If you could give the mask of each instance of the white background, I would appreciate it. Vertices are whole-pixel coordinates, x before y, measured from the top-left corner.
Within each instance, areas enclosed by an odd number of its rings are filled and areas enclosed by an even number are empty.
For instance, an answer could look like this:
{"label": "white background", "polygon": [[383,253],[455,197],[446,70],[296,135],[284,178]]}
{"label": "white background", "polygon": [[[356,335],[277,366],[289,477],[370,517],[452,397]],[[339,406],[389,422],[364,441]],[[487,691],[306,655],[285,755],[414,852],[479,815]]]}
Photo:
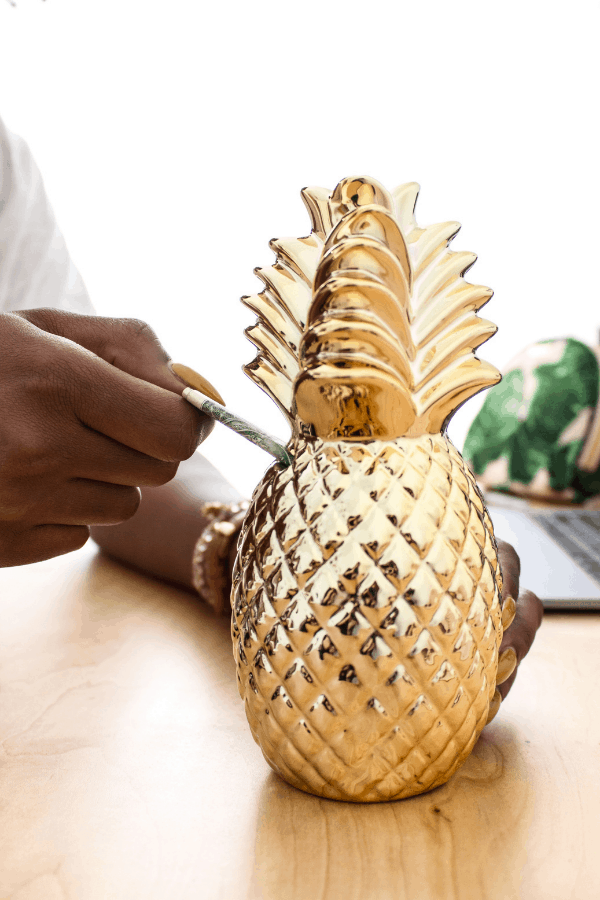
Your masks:
{"label": "white background", "polygon": [[[287,430],[276,408],[240,371],[254,353],[241,331],[254,320],[237,298],[261,289],[252,268],[273,262],[267,243],[272,236],[306,235],[309,223],[298,193],[306,183],[332,187],[345,175],[371,174],[389,187],[415,179],[423,186],[416,212],[422,225],[453,218],[465,224],[453,247],[476,251],[480,257],[468,278],[495,288],[495,296],[482,314],[499,324],[499,332],[479,353],[500,367],[530,341],[569,334],[595,344],[598,330],[598,218],[600,167],[597,49],[600,15],[597,2],[425,2],[336,2],[153,0],[18,0],[0,0],[0,116],[31,145],[73,256],[100,314],[142,317],[151,323],[174,359],[190,364],[215,383],[232,409],[283,437]],[[203,449],[244,492],[249,492],[270,460],[261,452],[218,427]],[[476,397],[456,415],[449,432],[459,447],[480,402]]]}

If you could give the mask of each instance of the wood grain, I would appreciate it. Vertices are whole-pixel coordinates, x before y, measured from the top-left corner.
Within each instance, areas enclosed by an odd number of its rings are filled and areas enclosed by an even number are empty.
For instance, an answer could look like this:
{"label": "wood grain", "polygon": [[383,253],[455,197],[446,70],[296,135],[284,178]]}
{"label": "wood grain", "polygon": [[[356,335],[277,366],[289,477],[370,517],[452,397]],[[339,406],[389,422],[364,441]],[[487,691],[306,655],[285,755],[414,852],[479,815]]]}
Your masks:
{"label": "wood grain", "polygon": [[235,683],[228,624],[217,620],[193,597],[121,567],[87,547],[75,554],[32,566],[0,570],[0,900],[303,900],[553,900],[597,898],[600,881],[600,729],[596,686],[600,680],[600,616],[549,615],[511,695],[463,768],[446,786],[419,798],[367,807],[316,799],[287,786],[269,771],[249,733]]}

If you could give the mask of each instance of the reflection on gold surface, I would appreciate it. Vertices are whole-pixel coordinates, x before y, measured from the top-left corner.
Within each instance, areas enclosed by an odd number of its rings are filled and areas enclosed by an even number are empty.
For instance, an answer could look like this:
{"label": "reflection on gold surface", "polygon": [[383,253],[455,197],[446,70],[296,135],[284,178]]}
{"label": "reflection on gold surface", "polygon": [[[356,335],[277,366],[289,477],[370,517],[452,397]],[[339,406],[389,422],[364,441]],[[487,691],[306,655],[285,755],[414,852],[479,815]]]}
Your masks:
{"label": "reflection on gold surface", "polygon": [[291,446],[293,465],[282,471],[274,467],[254,495],[239,545],[234,594],[234,645],[241,691],[252,731],[271,766],[295,786],[327,797],[370,802],[410,795],[442,784],[468,755],[485,723],[494,689],[501,629],[499,595],[500,580],[490,521],[470,472],[464,469],[459,453],[444,436],[363,443],[298,441]]}
{"label": "reflection on gold surface", "polygon": [[415,795],[444,784],[469,755],[493,705],[502,628],[500,604],[501,581],[492,526],[472,474],[444,433],[450,416],[469,396],[499,380],[497,369],[475,358],[474,351],[496,328],[474,313],[492,296],[489,289],[467,283],[462,276],[476,258],[447,249],[459,226],[454,222],[420,228],[413,217],[418,187],[410,183],[391,193],[370,178],[346,178],[331,192],[308,188],[302,192],[314,226],[310,237],[270,242],[278,257],[275,265],[256,272],[266,285],[260,294],[243,299],[259,319],[247,333],[260,352],[246,371],[277,403],[292,423],[291,464],[285,471],[272,467],[256,490],[240,538],[233,588],[233,636],[240,691],[252,732],[270,765],[295,787],[333,799],[375,802]]}

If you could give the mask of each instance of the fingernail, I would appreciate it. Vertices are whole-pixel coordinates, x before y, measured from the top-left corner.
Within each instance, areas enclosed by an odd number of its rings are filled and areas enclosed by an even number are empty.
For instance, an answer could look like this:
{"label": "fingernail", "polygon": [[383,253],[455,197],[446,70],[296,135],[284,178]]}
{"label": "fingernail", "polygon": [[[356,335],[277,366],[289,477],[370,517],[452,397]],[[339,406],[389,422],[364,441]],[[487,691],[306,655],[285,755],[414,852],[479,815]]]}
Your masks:
{"label": "fingernail", "polygon": [[169,362],[168,365],[172,372],[182,381],[187,385],[192,388],[199,391],[214,401],[222,405],[226,405],[224,400],[216,388],[206,379],[194,370],[186,365],[177,363]]}
{"label": "fingernail", "polygon": [[505,631],[509,628],[513,621],[516,613],[516,603],[513,597],[508,595],[503,602],[502,613],[502,623],[503,631]]}
{"label": "fingernail", "polygon": [[513,673],[517,665],[517,657],[516,652],[513,647],[508,647],[504,652],[500,654],[497,672],[496,684],[499,685],[505,682]]}
{"label": "fingernail", "polygon": [[492,699],[489,706],[488,716],[486,724],[489,724],[495,717],[499,711],[502,700],[500,692],[497,688]]}

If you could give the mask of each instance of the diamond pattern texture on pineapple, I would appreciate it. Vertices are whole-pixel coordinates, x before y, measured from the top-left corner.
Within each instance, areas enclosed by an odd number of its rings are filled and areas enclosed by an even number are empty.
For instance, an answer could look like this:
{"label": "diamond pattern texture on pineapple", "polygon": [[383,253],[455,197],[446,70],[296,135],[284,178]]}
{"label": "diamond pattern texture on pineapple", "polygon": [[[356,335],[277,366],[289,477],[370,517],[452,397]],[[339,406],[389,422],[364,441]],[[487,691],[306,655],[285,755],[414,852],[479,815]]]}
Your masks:
{"label": "diamond pattern texture on pineapple", "polygon": [[255,493],[242,530],[232,596],[234,645],[240,690],[254,737],[272,766],[297,787],[337,799],[372,801],[408,796],[442,784],[466,758],[485,723],[494,687],[500,634],[500,578],[491,523],[471,473],[451,443],[439,434],[388,442],[346,443],[296,440],[293,465],[282,471],[275,465]]}

